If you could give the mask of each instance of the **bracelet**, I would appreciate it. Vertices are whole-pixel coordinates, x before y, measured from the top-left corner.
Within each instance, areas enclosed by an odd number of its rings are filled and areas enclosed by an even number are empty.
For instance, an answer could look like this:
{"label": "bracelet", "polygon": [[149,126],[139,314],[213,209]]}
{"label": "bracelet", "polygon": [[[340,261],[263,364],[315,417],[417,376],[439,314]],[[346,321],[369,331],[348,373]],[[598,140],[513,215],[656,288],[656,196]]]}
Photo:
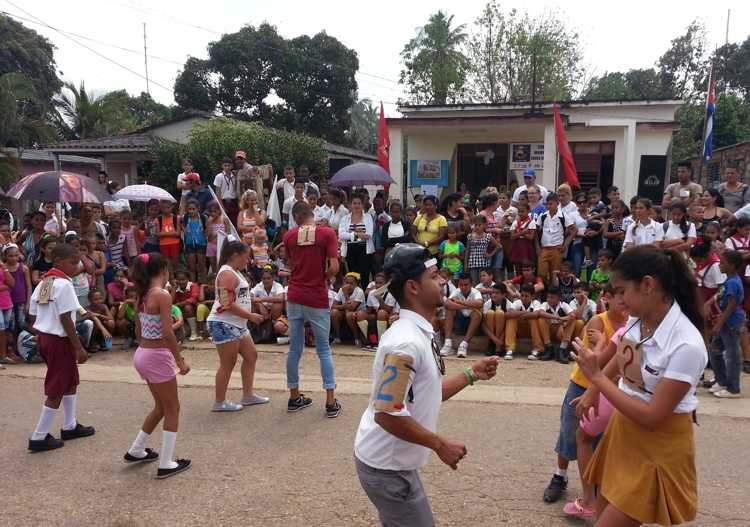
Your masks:
{"label": "bracelet", "polygon": [[470,385],[474,385],[475,380],[472,369],[468,367],[464,370],[464,373],[467,379],[468,384]]}

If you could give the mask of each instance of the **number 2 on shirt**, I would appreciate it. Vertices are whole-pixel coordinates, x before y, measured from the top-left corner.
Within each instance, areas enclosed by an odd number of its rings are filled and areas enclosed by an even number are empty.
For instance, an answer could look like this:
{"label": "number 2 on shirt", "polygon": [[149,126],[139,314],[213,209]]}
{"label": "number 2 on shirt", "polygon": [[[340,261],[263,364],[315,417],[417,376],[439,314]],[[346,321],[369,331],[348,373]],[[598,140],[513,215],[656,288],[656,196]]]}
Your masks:
{"label": "number 2 on shirt", "polygon": [[[376,400],[383,401],[393,401],[393,395],[389,394],[383,392],[387,385],[391,383],[396,379],[398,375],[398,369],[394,366],[386,366],[384,370],[384,377],[377,395]],[[385,377],[386,372],[390,372],[390,376]]]}

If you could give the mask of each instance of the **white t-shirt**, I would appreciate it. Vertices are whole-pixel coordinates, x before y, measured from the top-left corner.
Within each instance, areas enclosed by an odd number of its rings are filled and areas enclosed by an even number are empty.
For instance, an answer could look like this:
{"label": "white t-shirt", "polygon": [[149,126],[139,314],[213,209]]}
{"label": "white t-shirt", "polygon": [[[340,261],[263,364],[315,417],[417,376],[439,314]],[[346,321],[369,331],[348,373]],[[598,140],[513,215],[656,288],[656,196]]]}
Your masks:
{"label": "white t-shirt", "polygon": [[216,188],[219,199],[226,200],[230,200],[237,199],[236,176],[232,175],[228,176],[223,172],[216,175],[213,182],[213,186]]}
{"label": "white t-shirt", "polygon": [[324,220],[328,221],[331,214],[330,209],[324,206],[316,206],[314,210],[313,209],[314,221],[317,223],[321,222]]}
{"label": "white t-shirt", "polygon": [[578,207],[575,201],[571,200],[568,204],[563,206],[564,205],[560,204],[559,207],[565,214],[573,215],[571,214],[578,213]]}
{"label": "white t-shirt", "polygon": [[725,282],[727,278],[725,274],[721,272],[719,262],[712,262],[707,267],[700,270],[696,269],[695,273],[698,284],[698,287],[703,287],[715,289]]}
{"label": "white t-shirt", "polygon": [[[540,304],[538,311],[544,311],[549,314],[556,315],[560,317],[564,317],[573,312],[573,310],[570,305],[566,303],[561,301],[557,306],[552,306],[547,302]],[[555,320],[547,320],[552,324],[559,324],[562,322]]]}
{"label": "white t-shirt", "polygon": [[502,224],[502,226],[508,226],[505,222],[506,218],[510,218],[511,220],[515,219],[518,213],[517,208],[513,206],[510,206],[506,209],[502,209],[502,207],[498,206],[494,213],[495,221]]}
{"label": "white t-shirt", "polygon": [[738,235],[736,235],[726,239],[725,246],[730,250],[748,250],[750,247],[750,238],[743,238]]}
{"label": "white t-shirt", "polygon": [[516,299],[513,303],[513,310],[518,311],[533,312],[537,311],[541,309],[542,305],[538,300],[534,299],[530,302],[529,306],[524,306],[521,299]]}
{"label": "white t-shirt", "polygon": [[[581,320],[585,323],[589,321],[596,313],[596,303],[591,299],[587,299],[586,305],[582,311],[582,315]],[[572,311],[576,311],[580,307],[577,299],[573,298],[569,304]]]}
{"label": "white t-shirt", "polygon": [[52,214],[54,215],[48,220],[46,222],[44,226],[44,232],[56,237],[60,237],[64,232],[65,228],[63,224],[62,228],[56,214]]}
{"label": "white t-shirt", "polygon": [[548,211],[540,215],[536,222],[538,227],[543,229],[542,231],[540,243],[542,247],[554,247],[564,245],[566,229],[575,223],[573,219],[558,209],[557,213],[553,215]]}
{"label": "white t-shirt", "polygon": [[[682,230],[679,224],[675,224],[670,219],[667,224],[668,225],[666,233],[665,232],[663,240],[681,240],[685,239],[685,235]],[[687,238],[696,238],[696,229],[694,224],[688,221],[688,229]],[[662,225],[662,231],[663,229],[663,223]]]}
{"label": "white t-shirt", "polygon": [[[522,226],[527,220],[531,220],[522,228],[525,229],[535,230],[537,226],[535,220],[529,216],[526,220],[521,220],[521,224]],[[517,218],[512,221],[511,227],[511,231],[516,230],[519,226],[519,219]]]}
{"label": "white t-shirt", "polygon": [[[679,305],[675,302],[653,335],[641,344],[642,353],[641,372],[647,393],[630,387],[621,379],[618,387],[628,395],[649,402],[660,380],[664,378],[690,383],[690,389],[674,410],[675,413],[689,413],[696,409],[698,405],[696,386],[707,363],[707,353],[703,337],[699,331],[680,310]],[[640,322],[634,317],[629,317],[625,337],[635,342],[641,342]]]}
{"label": "white t-shirt", "polygon": [[293,195],[291,198],[285,200],[283,204],[282,211],[285,214],[289,216],[288,220],[289,228],[290,230],[298,226],[297,225],[291,212],[294,205],[298,202],[304,201],[304,199],[297,200]]}
{"label": "white t-shirt", "polygon": [[[523,184],[518,186],[514,192],[512,198],[512,202],[518,203],[520,196],[523,191],[527,191],[528,189],[527,185]],[[540,190],[541,198],[541,202],[544,203],[549,192],[546,188],[538,184],[533,184]]]}
{"label": "white t-shirt", "polygon": [[[367,297],[366,307],[376,310],[380,309],[381,303],[378,297],[373,293],[375,292],[370,292]],[[386,292],[384,296],[383,305],[387,306],[391,308],[396,308],[397,304],[395,297],[388,292]]]}
{"label": "white t-shirt", "polygon": [[36,317],[33,327],[40,332],[65,337],[67,336],[60,320],[60,315],[70,312],[72,321],[75,325],[77,313],[81,308],[72,281],[57,277],[53,282],[49,303],[40,305],[38,301],[41,283],[37,286],[32,294],[28,313]]}
{"label": "white t-shirt", "polygon": [[[177,175],[177,182],[178,184],[186,182],[185,181],[186,174],[184,172]],[[185,188],[184,187],[181,191],[182,198],[183,196],[184,198],[189,191],[189,189]]]}
{"label": "white t-shirt", "polygon": [[[627,229],[624,244],[624,246],[649,244],[664,240],[664,232],[662,224],[655,221],[651,220],[649,224],[645,225],[639,222],[632,225]],[[633,234],[634,228],[636,232]]]}
{"label": "white t-shirt", "polygon": [[[234,303],[248,312],[252,312],[252,304],[249,284],[242,274],[236,271],[230,265],[225,265],[220,268],[216,278],[216,291],[219,291],[218,281],[222,273],[227,272],[234,273],[238,280],[238,284],[234,290],[235,296]],[[216,300],[206,321],[213,322],[221,322],[243,329],[247,329],[247,319],[238,316],[228,311],[224,310],[218,313],[218,309],[222,304]]]}
{"label": "white t-shirt", "polygon": [[437,431],[439,412],[442,401],[442,376],[432,346],[434,334],[432,324],[411,310],[402,310],[399,319],[383,335],[374,360],[372,373],[373,389],[369,403],[360,421],[356,436],[354,447],[356,457],[368,466],[383,470],[415,470],[425,466],[431,451],[423,446],[402,440],[391,434],[375,422],[375,401],[380,390],[386,356],[392,354],[409,357],[413,360],[405,394],[411,390],[413,397],[405,396],[402,409],[388,413],[395,416],[410,416],[421,426],[433,433]]}
{"label": "white t-shirt", "polygon": [[[467,296],[464,296],[460,289],[456,288],[451,294],[449,298],[453,300],[470,301],[483,300],[481,293],[476,289],[472,287],[469,292]],[[460,311],[463,316],[467,317],[471,316],[473,309],[461,309]]]}
{"label": "white t-shirt", "polygon": [[[285,293],[284,288],[280,283],[273,281],[270,292],[266,291],[264,284],[260,282],[253,287],[250,292],[251,296],[255,298],[274,297]],[[263,302],[264,306],[270,307],[274,304],[266,302]]]}
{"label": "white t-shirt", "polygon": [[[491,310],[495,310],[499,307],[502,310],[502,303],[498,306],[492,306],[492,300],[490,299],[485,302],[483,306],[483,313],[486,314]],[[518,310],[517,307],[516,302],[510,300],[506,298],[506,302],[505,307],[507,307],[503,311],[506,312],[514,310]]]}
{"label": "white t-shirt", "polygon": [[359,287],[356,287],[349,297],[347,298],[343,290],[343,288],[339,290],[336,297],[336,301],[342,304],[346,304],[348,302],[352,301],[360,302],[356,310],[357,311],[362,311],[366,309],[365,295],[363,290]]}
{"label": "white t-shirt", "polygon": [[331,213],[329,219],[329,226],[335,230],[338,230],[340,223],[342,219],[350,214],[349,210],[344,206],[340,205],[337,211],[331,208]]}

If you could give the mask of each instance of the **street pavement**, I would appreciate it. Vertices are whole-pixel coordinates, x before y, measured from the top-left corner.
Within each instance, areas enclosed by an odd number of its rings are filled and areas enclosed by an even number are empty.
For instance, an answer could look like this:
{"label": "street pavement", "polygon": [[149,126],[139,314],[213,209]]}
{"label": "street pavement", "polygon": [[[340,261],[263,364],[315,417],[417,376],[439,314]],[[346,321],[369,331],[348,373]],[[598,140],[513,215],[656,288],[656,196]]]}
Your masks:
{"label": "street pavement", "polygon": [[[313,406],[297,414],[286,414],[283,346],[260,346],[256,390],[271,396],[272,404],[248,408],[237,414],[211,414],[213,376],[218,359],[212,347],[204,343],[183,351],[194,371],[179,379],[182,411],[176,455],[193,459],[194,468],[169,480],[154,480],[156,465],[127,466],[121,461],[151,405],[150,395],[132,368],[132,352],[115,351],[96,355],[80,368],[82,381],[78,406],[80,422],[97,426],[96,436],[69,442],[61,450],[33,455],[26,451],[26,441],[35,424],[42,399],[43,365],[16,365],[0,371],[0,394],[2,401],[0,454],[5,493],[0,525],[127,526],[215,525],[278,526],[364,526],[377,524],[376,514],[359,486],[353,464],[352,446],[357,425],[369,395],[372,355],[344,346],[335,350],[340,400],[345,408],[338,419],[325,419],[318,364],[313,350],[306,350],[301,369],[303,390],[315,400]],[[521,358],[501,364],[497,379],[465,390],[442,408],[439,433],[466,443],[469,452],[455,473],[433,455],[421,474],[439,525],[568,526],[586,523],[566,519],[561,510],[563,503],[545,505],[540,498],[555,466],[554,446],[559,422],[559,407],[571,368],[554,363],[532,363]],[[750,457],[741,454],[747,449],[750,420],[750,399],[718,401],[703,393],[696,432],[700,503],[696,526],[738,527],[750,525],[747,491],[750,487]],[[581,490],[575,464],[570,467],[570,499]],[[468,362],[450,358],[447,373],[460,371]],[[238,375],[232,378],[230,397],[240,399]],[[159,451],[162,436],[158,428],[148,444]],[[63,418],[60,414],[55,425],[55,436]],[[743,389],[750,389],[745,375]]]}

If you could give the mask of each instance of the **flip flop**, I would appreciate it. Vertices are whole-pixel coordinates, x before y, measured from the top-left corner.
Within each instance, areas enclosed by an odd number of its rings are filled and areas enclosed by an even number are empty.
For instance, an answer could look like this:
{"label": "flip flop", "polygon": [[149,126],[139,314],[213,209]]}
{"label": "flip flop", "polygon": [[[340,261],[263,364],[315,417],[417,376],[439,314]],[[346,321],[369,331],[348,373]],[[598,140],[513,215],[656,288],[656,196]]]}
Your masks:
{"label": "flip flop", "polygon": [[575,501],[566,503],[562,510],[569,516],[577,518],[584,519],[594,518],[596,515],[596,511],[593,509],[586,508],[582,506],[580,502],[580,498],[576,498]]}

